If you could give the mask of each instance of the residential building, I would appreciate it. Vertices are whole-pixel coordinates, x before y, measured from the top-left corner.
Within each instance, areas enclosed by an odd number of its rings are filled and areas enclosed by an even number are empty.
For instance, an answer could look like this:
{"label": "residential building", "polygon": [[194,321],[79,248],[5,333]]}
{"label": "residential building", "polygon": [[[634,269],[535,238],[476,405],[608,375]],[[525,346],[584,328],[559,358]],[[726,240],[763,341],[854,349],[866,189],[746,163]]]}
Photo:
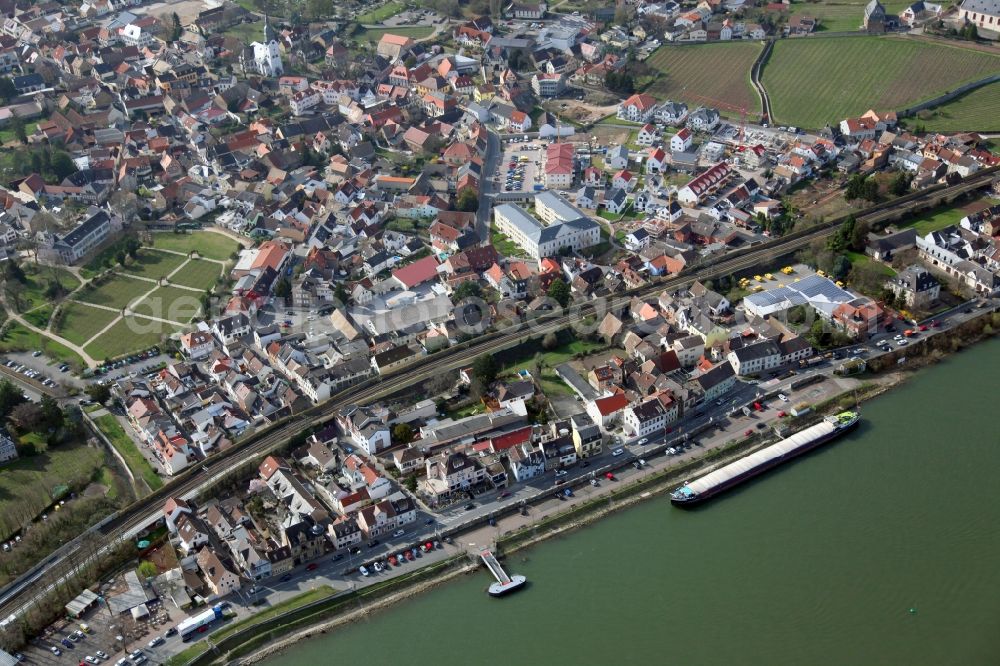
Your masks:
{"label": "residential building", "polygon": [[51,249],[58,261],[68,264],[72,264],[77,262],[106,240],[111,233],[120,226],[113,223],[111,216],[104,210],[93,208],[88,213],[88,217],[81,222],[67,234],[55,237]]}
{"label": "residential building", "polygon": [[580,413],[571,416],[573,444],[578,458],[583,459],[598,455],[602,452],[603,436],[600,427],[585,413]]}
{"label": "residential building", "polygon": [[574,179],[575,172],[574,149],[573,144],[560,142],[548,144],[546,149],[544,169],[545,183],[548,188],[559,189],[567,189],[571,187]]}
{"label": "residential building", "polygon": [[[498,230],[509,238],[536,260],[546,257],[557,255],[562,248],[577,250],[595,245],[600,241],[600,226],[585,216],[567,220],[562,220],[544,226],[520,207],[515,204],[503,204],[493,208],[494,222]],[[536,205],[542,194],[555,194],[543,191],[536,199]]]}
{"label": "residential building", "polygon": [[779,367],[781,360],[781,352],[776,342],[766,340],[741,347],[729,352],[727,357],[735,373],[741,376],[755,375]]}
{"label": "residential building", "polygon": [[626,432],[635,437],[648,437],[655,434],[663,434],[667,426],[677,420],[679,412],[679,403],[668,395],[662,394],[640,403],[628,406],[623,411],[623,422]]}
{"label": "residential building", "polygon": [[693,382],[701,390],[703,402],[711,402],[717,400],[733,388],[736,382],[736,375],[730,362],[721,362],[708,370],[699,374],[693,378]]}
{"label": "residential building", "polygon": [[238,590],[242,584],[239,575],[223,562],[211,547],[204,547],[199,552],[196,559],[199,567],[204,576],[206,584],[211,592],[211,599],[221,598]]}
{"label": "residential building", "polygon": [[631,96],[619,104],[616,116],[620,119],[635,122],[645,123],[650,120],[656,111],[657,105],[656,99],[651,95],[638,93]]}
{"label": "residential building", "polygon": [[940,284],[928,270],[916,265],[911,265],[889,280],[888,287],[893,291],[898,303],[905,303],[906,307],[916,309],[925,310],[938,300],[940,293]]}
{"label": "residential building", "polygon": [[587,403],[587,413],[596,424],[601,428],[606,431],[621,419],[623,410],[629,405],[628,400],[624,394],[613,394],[613,395],[600,398],[591,401]]}

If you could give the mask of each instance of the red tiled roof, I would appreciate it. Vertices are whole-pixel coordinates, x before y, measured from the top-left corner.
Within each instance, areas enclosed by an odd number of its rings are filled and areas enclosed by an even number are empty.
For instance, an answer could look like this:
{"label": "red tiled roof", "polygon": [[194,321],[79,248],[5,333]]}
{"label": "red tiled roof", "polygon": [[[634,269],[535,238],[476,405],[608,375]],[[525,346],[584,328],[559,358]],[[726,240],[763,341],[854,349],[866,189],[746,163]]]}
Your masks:
{"label": "red tiled roof", "polygon": [[598,410],[602,416],[606,416],[620,410],[625,408],[628,404],[627,398],[622,394],[617,394],[608,397],[600,398],[595,401]]}
{"label": "red tiled roof", "polygon": [[393,271],[392,275],[408,289],[433,279],[437,276],[437,270],[438,263],[436,258],[432,255],[423,258],[409,265]]}

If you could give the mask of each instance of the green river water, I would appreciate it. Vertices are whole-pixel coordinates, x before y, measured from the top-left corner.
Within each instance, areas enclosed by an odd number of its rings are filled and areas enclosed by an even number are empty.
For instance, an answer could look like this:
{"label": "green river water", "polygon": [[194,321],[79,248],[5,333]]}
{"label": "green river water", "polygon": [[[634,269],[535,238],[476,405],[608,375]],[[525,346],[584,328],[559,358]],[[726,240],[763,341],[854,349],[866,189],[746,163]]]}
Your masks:
{"label": "green river water", "polygon": [[677,664],[685,666],[726,664],[809,665],[991,665],[1000,663],[1000,446],[993,399],[1000,374],[1000,341],[991,341],[924,371],[907,385],[863,406],[863,425],[855,432],[692,511],[675,509],[661,496],[586,528],[507,558],[507,570],[528,576],[530,588],[498,601],[484,594],[490,575],[483,570],[269,659],[267,666],[301,666],[330,663],[367,665],[429,663],[439,666],[478,664]]}

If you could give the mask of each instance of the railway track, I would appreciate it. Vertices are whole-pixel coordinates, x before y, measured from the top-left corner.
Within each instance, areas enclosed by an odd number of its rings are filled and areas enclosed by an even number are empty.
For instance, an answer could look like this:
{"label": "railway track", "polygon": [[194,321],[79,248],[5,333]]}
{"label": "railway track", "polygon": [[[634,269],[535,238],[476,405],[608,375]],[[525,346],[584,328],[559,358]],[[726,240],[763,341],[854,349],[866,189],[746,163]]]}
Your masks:
{"label": "railway track", "polygon": [[[97,530],[104,545],[90,557],[102,557],[117,542],[132,538],[136,532],[159,519],[162,506],[168,497],[192,497],[202,489],[210,486],[242,464],[248,464],[282,448],[293,438],[328,423],[338,410],[350,404],[365,404],[385,397],[451,369],[466,367],[477,357],[486,353],[496,353],[563,328],[599,312],[594,304],[586,304],[565,314],[555,314],[535,320],[534,324],[506,332],[485,334],[471,341],[423,359],[392,374],[345,389],[325,402],[256,434],[252,438],[210,458],[202,467],[189,469],[164,487],[127,507],[101,525]],[[754,271],[834,233],[846,215],[818,226],[723,256],[690,272],[664,279],[611,298],[604,304],[603,311],[619,312],[625,309],[633,297],[644,297],[690,285],[695,281],[711,280],[747,271]],[[78,550],[69,549],[49,556],[44,567],[8,585],[0,595],[0,619],[18,615],[61,584],[88,562],[78,560]],[[937,186],[871,208],[856,215],[857,220],[873,223],[925,208],[932,202],[955,198],[990,183],[1000,168],[995,167],[978,172],[951,186]]]}

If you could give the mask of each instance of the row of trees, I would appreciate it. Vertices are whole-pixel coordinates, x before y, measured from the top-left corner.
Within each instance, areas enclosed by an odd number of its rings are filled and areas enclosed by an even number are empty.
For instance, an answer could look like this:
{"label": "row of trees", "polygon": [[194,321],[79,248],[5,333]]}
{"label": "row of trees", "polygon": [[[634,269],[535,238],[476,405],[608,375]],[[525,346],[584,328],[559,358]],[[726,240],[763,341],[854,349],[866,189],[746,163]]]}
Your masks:
{"label": "row of trees", "polygon": [[623,95],[630,95],[635,92],[636,86],[634,76],[626,69],[619,71],[609,71],[605,76],[604,84],[606,88],[611,91]]}
{"label": "row of trees", "polygon": [[845,195],[848,200],[864,199],[872,202],[877,201],[879,192],[877,182],[873,176],[866,177],[861,174],[853,174],[849,180],[845,191]]}

